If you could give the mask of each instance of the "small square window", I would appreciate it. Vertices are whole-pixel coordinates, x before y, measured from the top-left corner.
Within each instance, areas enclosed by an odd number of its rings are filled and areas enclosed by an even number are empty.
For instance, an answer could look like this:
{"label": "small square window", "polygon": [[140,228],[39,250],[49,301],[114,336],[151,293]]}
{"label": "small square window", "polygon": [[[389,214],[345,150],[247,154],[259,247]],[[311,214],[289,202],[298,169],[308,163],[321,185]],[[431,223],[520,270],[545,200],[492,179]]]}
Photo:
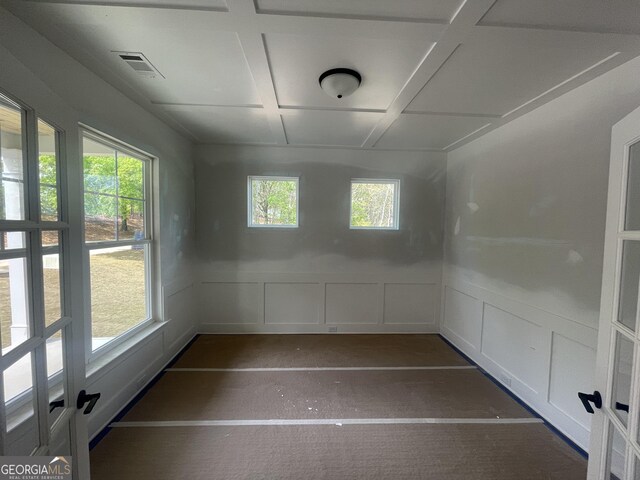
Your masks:
{"label": "small square window", "polygon": [[294,228],[298,226],[298,178],[294,177],[259,176],[248,176],[248,227],[283,227]]}
{"label": "small square window", "polygon": [[398,222],[399,210],[399,190],[400,184],[399,180],[357,179],[353,179],[351,183],[351,202],[350,229],[372,229],[395,230],[399,228]]}

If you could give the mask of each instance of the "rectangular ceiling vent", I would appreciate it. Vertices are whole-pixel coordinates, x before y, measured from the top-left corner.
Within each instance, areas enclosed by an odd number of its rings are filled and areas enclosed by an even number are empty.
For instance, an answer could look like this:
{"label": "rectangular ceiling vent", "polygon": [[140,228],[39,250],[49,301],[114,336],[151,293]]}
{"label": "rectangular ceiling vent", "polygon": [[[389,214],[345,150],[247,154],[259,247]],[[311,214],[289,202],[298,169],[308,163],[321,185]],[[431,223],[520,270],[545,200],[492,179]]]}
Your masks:
{"label": "rectangular ceiling vent", "polygon": [[119,52],[115,51],[114,53],[134,70],[136,74],[149,78],[165,78],[151,63],[141,52]]}

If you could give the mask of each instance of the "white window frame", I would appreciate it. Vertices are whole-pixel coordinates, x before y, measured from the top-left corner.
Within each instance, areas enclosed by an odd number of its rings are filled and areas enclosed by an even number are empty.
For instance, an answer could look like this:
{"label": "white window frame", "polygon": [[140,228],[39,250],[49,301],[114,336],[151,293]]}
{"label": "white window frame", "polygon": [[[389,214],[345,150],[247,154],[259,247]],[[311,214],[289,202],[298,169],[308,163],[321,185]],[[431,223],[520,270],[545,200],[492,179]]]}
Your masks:
{"label": "white window frame", "polygon": [[[400,191],[401,183],[400,179],[363,178],[353,178],[350,183],[349,196],[349,228],[352,230],[377,230],[396,231],[400,229],[399,223],[400,203]],[[353,184],[394,184],[393,211],[393,225],[389,227],[357,226],[352,225],[353,205]]]}
{"label": "white window frame", "polygon": [[[299,206],[300,196],[299,181],[299,177],[260,175],[249,175],[247,178],[247,224],[249,228],[265,228],[294,229],[299,227],[299,217],[300,213]],[[252,183],[255,180],[282,181],[294,181],[296,186],[296,224],[257,224],[253,223],[253,206]]]}
{"label": "white window frame", "polygon": [[[82,148],[84,137],[123,153],[128,154],[141,161],[145,162],[144,185],[145,206],[144,211],[144,226],[145,234],[143,240],[112,240],[93,242],[86,242],[85,237],[84,204],[85,191],[84,186],[84,173],[82,177],[82,208],[83,214],[82,231],[85,266],[84,271],[85,290],[87,294],[85,301],[85,343],[87,363],[91,363],[119,346],[153,324],[159,322],[158,313],[156,307],[158,292],[156,284],[155,242],[154,207],[155,200],[154,183],[154,173],[157,157],[88,126],[80,124],[80,144]],[[123,247],[144,244],[145,260],[145,285],[147,318],[142,320],[131,328],[94,350],[92,345],[93,341],[92,329],[90,251],[113,247]],[[84,152],[82,150],[80,161],[83,165]]]}

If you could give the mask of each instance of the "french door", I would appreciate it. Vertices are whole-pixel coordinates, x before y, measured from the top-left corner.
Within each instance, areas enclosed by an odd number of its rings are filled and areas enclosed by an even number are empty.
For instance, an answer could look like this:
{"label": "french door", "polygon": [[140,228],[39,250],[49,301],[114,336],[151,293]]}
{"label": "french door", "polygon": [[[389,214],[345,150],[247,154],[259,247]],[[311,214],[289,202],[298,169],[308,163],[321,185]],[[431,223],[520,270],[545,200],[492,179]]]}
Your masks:
{"label": "french door", "polygon": [[85,378],[84,346],[82,320],[71,317],[71,264],[70,233],[67,204],[67,165],[65,159],[63,132],[28,108],[0,95],[0,393],[0,456],[48,455],[63,457],[72,467],[74,479],[88,480],[88,444],[86,424],[77,400]]}
{"label": "french door", "polygon": [[605,248],[596,373],[596,392],[582,398],[586,407],[595,407],[591,433],[588,478],[593,479],[640,479],[640,272],[640,108],[614,126],[612,132]]}

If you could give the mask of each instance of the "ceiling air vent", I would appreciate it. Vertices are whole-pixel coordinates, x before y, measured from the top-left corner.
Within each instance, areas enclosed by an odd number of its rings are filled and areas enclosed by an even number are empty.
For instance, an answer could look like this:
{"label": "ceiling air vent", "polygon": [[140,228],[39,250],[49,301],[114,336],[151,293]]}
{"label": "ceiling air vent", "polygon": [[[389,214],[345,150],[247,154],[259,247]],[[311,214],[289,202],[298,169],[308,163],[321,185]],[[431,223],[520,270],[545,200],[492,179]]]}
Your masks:
{"label": "ceiling air vent", "polygon": [[139,75],[149,78],[165,78],[149,61],[141,52],[112,52],[115,54],[126,63]]}

